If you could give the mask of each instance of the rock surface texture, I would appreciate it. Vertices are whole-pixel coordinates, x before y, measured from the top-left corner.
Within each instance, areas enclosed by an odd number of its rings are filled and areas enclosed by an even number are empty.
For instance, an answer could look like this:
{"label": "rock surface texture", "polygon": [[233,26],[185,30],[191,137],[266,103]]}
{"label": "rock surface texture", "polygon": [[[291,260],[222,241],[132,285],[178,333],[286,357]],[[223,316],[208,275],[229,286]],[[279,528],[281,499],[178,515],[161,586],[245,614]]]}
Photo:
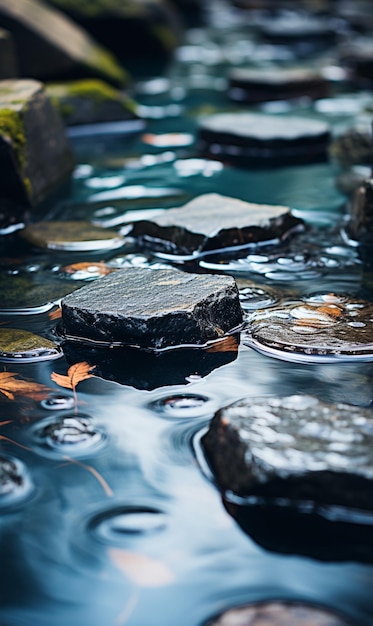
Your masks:
{"label": "rock surface texture", "polygon": [[342,404],[335,405],[324,403],[311,396],[290,396],[283,398],[274,397],[244,399],[218,411],[212,421],[208,431],[202,438],[202,444],[219,487],[242,496],[254,495],[270,499],[285,498],[291,502],[310,501],[320,504],[338,505],[371,510],[373,506],[371,495],[373,471],[373,457],[371,451],[373,418],[370,410]]}
{"label": "rock surface texture", "polygon": [[101,78],[119,86],[123,85],[127,78],[125,73],[113,56],[88,36],[84,30],[58,11],[36,0],[0,0],[0,22],[13,36],[17,52],[20,76],[30,78],[35,78],[43,81],[73,78],[94,77]]}
{"label": "rock surface texture", "polygon": [[203,344],[210,340],[215,340],[242,323],[242,314],[236,285],[232,277],[187,274],[176,270],[159,270],[128,268],[113,273],[71,294],[62,300],[62,317],[67,338],[81,338],[109,344],[114,343],[157,349],[184,344]]}
{"label": "rock surface texture", "polygon": [[44,200],[68,177],[74,166],[73,155],[60,117],[52,105],[41,83],[33,80],[6,80],[0,82],[0,163],[2,174],[1,196],[24,206],[36,205]]}
{"label": "rock surface texture", "polygon": [[134,224],[130,234],[152,249],[172,254],[191,255],[229,247],[238,247],[253,244],[278,242],[298,230],[303,230],[303,221],[292,215],[288,207],[256,204],[250,203],[226,196],[211,193],[199,196],[182,207],[169,210],[156,216],[151,220],[140,220]]}

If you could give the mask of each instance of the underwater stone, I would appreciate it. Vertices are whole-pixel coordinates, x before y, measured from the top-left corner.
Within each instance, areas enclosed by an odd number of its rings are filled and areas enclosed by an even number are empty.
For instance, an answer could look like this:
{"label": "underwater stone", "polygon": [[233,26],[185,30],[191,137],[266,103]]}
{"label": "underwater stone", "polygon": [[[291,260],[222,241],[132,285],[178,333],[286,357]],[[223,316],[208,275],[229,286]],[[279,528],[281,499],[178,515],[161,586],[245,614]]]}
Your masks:
{"label": "underwater stone", "polygon": [[140,220],[134,223],[130,235],[140,240],[142,244],[154,250],[172,254],[191,255],[224,248],[245,246],[249,244],[258,244],[278,242],[296,231],[303,230],[303,221],[293,216],[288,207],[250,203],[218,194],[212,193],[199,196],[180,208],[171,209],[155,216],[152,220]]}
{"label": "underwater stone", "polygon": [[98,79],[87,79],[85,80],[49,84],[46,88],[48,94],[53,104],[58,110],[66,125],[88,124],[136,119],[136,103],[121,91]]}
{"label": "underwater stone", "polygon": [[198,148],[203,155],[209,158],[213,158],[239,166],[252,168],[275,167],[281,167],[292,164],[297,165],[308,163],[321,162],[327,160],[327,149],[330,137],[329,128],[323,121],[292,116],[281,116],[242,112],[220,113],[205,117],[200,123],[198,135]]}
{"label": "underwater stone", "polygon": [[259,603],[228,610],[217,618],[210,621],[204,626],[351,626],[351,622],[347,621],[343,618],[323,608],[303,603],[289,603],[277,601]]}
{"label": "underwater stone", "polygon": [[18,72],[15,49],[13,40],[11,34],[7,31],[1,28],[0,29],[0,79],[14,78],[18,76]]}
{"label": "underwater stone", "polygon": [[373,458],[371,444],[373,428],[373,418],[371,410],[345,404],[330,404],[319,401],[316,397],[299,395],[286,397],[246,398],[227,406],[216,413],[207,432],[202,439],[202,444],[216,480],[220,488],[225,491],[229,490],[240,496],[256,496],[273,501],[280,498],[287,499],[292,506],[305,501],[328,505],[337,505],[372,510],[373,504],[371,496],[373,473]]}
{"label": "underwater stone", "polygon": [[59,346],[49,340],[34,334],[28,331],[9,328],[0,328],[0,361],[12,361],[27,362],[59,358],[63,354]]}
{"label": "underwater stone", "polygon": [[11,32],[17,50],[20,75],[29,78],[34,78],[44,81],[94,77],[103,79],[117,86],[122,86],[128,79],[126,74],[112,55],[104,48],[100,46],[80,27],[60,12],[36,0],[0,0],[0,21],[2,26]]}
{"label": "underwater stone", "polygon": [[30,224],[20,232],[20,236],[33,245],[42,248],[53,250],[78,251],[92,251],[105,249],[115,249],[124,245],[124,238],[115,231],[97,226],[85,221],[68,221],[64,222],[54,221],[43,221]]}
{"label": "underwater stone", "polygon": [[127,268],[113,273],[69,295],[62,300],[62,318],[67,338],[79,338],[101,342],[138,346],[144,348],[158,349],[185,344],[201,344],[217,339],[241,324],[242,316],[237,287],[233,278],[220,276],[187,274],[177,270]]}
{"label": "underwater stone", "polygon": [[74,165],[73,155],[60,117],[52,105],[41,83],[33,80],[5,80],[0,82],[0,164],[2,175],[1,196],[24,206],[36,205],[43,201],[63,183],[71,172]]}

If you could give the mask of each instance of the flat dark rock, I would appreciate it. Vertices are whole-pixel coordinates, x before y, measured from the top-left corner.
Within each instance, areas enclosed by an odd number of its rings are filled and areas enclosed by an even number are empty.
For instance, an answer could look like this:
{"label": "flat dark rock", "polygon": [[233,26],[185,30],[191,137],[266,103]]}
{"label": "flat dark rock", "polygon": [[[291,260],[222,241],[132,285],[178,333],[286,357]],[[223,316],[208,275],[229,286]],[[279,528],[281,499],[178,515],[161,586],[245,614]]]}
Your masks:
{"label": "flat dark rock", "polygon": [[37,0],[0,0],[0,24],[12,34],[17,51],[20,76],[44,81],[94,77],[106,80],[120,87],[127,79],[126,74],[112,55],[99,45],[80,27],[60,12]]}
{"label": "flat dark rock", "polygon": [[66,336],[107,343],[115,343],[157,349],[184,344],[202,344],[220,337],[242,323],[242,311],[240,306],[237,287],[233,278],[220,276],[187,274],[177,270],[146,269],[128,268],[113,273],[69,295],[62,300],[62,317]]}
{"label": "flat dark rock", "polygon": [[267,70],[255,68],[233,68],[229,73],[229,78],[228,95],[232,100],[240,102],[255,103],[304,97],[315,99],[326,97],[329,91],[327,80],[317,71],[305,68],[279,68]]}
{"label": "flat dark rock", "polygon": [[305,501],[326,505],[337,505],[372,511],[373,507],[371,495],[373,472],[373,458],[371,444],[373,425],[372,412],[368,409],[342,404],[327,404],[311,396],[298,396],[285,397],[247,398],[230,405],[217,412],[202,440],[203,447],[218,485],[224,491],[228,490],[242,496],[259,496],[272,502],[277,499],[287,499],[290,505]]}
{"label": "flat dark rock", "polygon": [[289,208],[284,206],[265,205],[250,203],[226,196],[212,193],[199,196],[182,207],[168,210],[161,214],[155,215],[152,220],[140,220],[134,224],[130,235],[140,240],[142,244],[152,249],[171,254],[188,255],[196,255],[206,252],[231,247],[240,247],[252,244],[277,243],[294,232],[303,229],[303,221],[292,215]]}
{"label": "flat dark rock", "polygon": [[13,312],[30,312],[39,313],[47,311],[52,308],[62,297],[70,293],[84,284],[82,281],[78,281],[65,279],[51,275],[46,272],[33,272],[16,275],[6,272],[0,272],[0,310],[2,313]]}
{"label": "flat dark rock", "polygon": [[108,229],[93,225],[89,222],[76,220],[63,222],[55,221],[46,221],[36,222],[28,225],[20,232],[20,236],[30,243],[35,246],[52,250],[79,251],[89,251],[115,249],[124,245],[124,238],[114,230]]}
{"label": "flat dark rock", "polygon": [[33,80],[5,80],[0,82],[0,164],[2,175],[1,196],[9,200],[25,206],[40,204],[65,181],[73,169],[74,161],[70,145],[65,135],[64,127],[60,117],[52,105],[41,83]]}
{"label": "flat dark rock", "polygon": [[346,626],[351,625],[351,622],[332,612],[323,608],[314,605],[303,603],[291,603],[276,601],[268,601],[228,610],[217,618],[208,622],[207,626]]}
{"label": "flat dark rock", "polygon": [[213,158],[244,167],[256,168],[271,167],[282,167],[286,165],[319,162],[326,160],[328,143],[330,138],[328,126],[323,121],[292,116],[281,116],[242,112],[233,113],[219,113],[204,118],[200,123],[198,135],[198,147],[201,153],[207,157]]}
{"label": "flat dark rock", "polygon": [[18,77],[18,70],[16,58],[16,53],[13,40],[11,34],[7,31],[0,27],[0,80]]}
{"label": "flat dark rock", "polygon": [[9,328],[0,328],[0,361],[9,362],[29,362],[54,359],[62,356],[62,352],[58,345],[49,340],[28,331]]}

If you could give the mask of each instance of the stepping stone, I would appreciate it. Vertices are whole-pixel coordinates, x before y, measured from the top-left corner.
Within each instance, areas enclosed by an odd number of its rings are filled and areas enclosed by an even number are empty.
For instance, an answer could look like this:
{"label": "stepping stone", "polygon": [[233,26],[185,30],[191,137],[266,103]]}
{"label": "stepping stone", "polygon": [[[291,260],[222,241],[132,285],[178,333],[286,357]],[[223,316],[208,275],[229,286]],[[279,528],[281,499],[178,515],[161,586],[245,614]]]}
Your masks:
{"label": "stepping stone", "polygon": [[130,235],[138,239],[141,245],[170,255],[197,256],[201,254],[226,248],[240,248],[253,245],[278,243],[292,234],[303,229],[303,221],[293,216],[288,207],[283,206],[263,205],[250,203],[226,196],[211,193],[199,196],[180,208],[170,209],[156,216],[151,220],[140,220],[134,223]]}
{"label": "stepping stone", "polygon": [[247,606],[228,610],[217,618],[210,621],[204,626],[352,626],[350,621],[345,620],[343,617],[323,608],[304,603],[294,603],[275,601],[268,601]]}
{"label": "stepping stone", "polygon": [[111,53],[97,44],[84,30],[60,12],[37,0],[0,0],[0,24],[12,34],[17,49],[20,76],[37,79],[44,81],[94,77],[103,79],[117,86],[121,86],[127,81],[128,77]]}
{"label": "stepping stone", "polygon": [[300,396],[251,398],[240,400],[218,411],[212,421],[208,431],[202,438],[202,445],[218,485],[224,491],[228,490],[240,496],[256,496],[275,504],[278,499],[292,507],[305,502],[332,506],[336,505],[371,511],[373,507],[372,497],[373,459],[371,443],[373,424],[372,410],[340,403],[336,405],[322,402],[313,396]]}
{"label": "stepping stone", "polygon": [[16,58],[16,54],[14,44],[11,34],[7,31],[0,27],[0,80],[18,77],[18,71]]}
{"label": "stepping stone", "polygon": [[69,295],[62,300],[62,318],[67,339],[78,339],[95,341],[107,345],[127,345],[158,350],[167,347],[189,344],[198,345],[220,338],[237,327],[242,323],[242,311],[240,306],[237,287],[233,278],[220,276],[187,274],[177,270],[126,268],[104,277]]}
{"label": "stepping stone", "polygon": [[67,126],[85,124],[90,124],[137,119],[135,102],[122,92],[101,80],[95,79],[87,79],[85,80],[48,84],[46,89],[52,103],[56,107]]}
{"label": "stepping stone", "polygon": [[6,80],[0,82],[0,165],[2,173],[2,181],[1,196],[25,207],[39,204],[54,192],[68,177],[74,166],[73,155],[60,117],[52,105],[41,83],[33,80]]}
{"label": "stepping stone", "polygon": [[314,296],[306,297],[299,301],[293,300],[289,303],[285,302],[266,311],[257,311],[248,316],[247,333],[244,339],[245,344],[270,356],[287,361],[311,363],[332,363],[344,361],[373,361],[373,303],[361,299],[335,294],[319,294]]}
{"label": "stepping stone", "polygon": [[48,272],[41,272],[18,275],[14,275],[6,273],[0,273],[0,311],[3,313],[14,313],[18,312],[31,313],[40,313],[48,311],[53,308],[58,301],[64,296],[78,288],[84,285],[83,281],[78,282],[69,280],[64,280],[60,277],[48,276]]}
{"label": "stepping stone", "polygon": [[114,230],[106,229],[84,221],[69,221],[65,222],[53,221],[42,221],[30,224],[20,231],[20,236],[32,245],[51,250],[76,251],[90,251],[109,250],[116,249],[123,246],[125,239]]}
{"label": "stepping stone", "polygon": [[269,70],[253,68],[233,68],[229,73],[229,78],[228,95],[231,100],[241,102],[245,102],[251,104],[271,101],[276,100],[285,100],[304,97],[315,99],[323,98],[327,96],[329,92],[328,82],[319,72],[305,68],[278,68]]}
{"label": "stepping stone", "polygon": [[197,147],[205,158],[214,158],[231,164],[255,169],[269,167],[282,167],[293,164],[298,165],[325,161],[327,157],[327,151],[330,135],[328,126],[323,121],[292,116],[266,115],[257,113],[236,112],[232,113],[220,113],[205,117],[200,123],[199,127]]}
{"label": "stepping stone", "polygon": [[0,362],[34,362],[55,359],[62,356],[62,352],[59,346],[51,341],[27,331],[10,328],[0,328]]}

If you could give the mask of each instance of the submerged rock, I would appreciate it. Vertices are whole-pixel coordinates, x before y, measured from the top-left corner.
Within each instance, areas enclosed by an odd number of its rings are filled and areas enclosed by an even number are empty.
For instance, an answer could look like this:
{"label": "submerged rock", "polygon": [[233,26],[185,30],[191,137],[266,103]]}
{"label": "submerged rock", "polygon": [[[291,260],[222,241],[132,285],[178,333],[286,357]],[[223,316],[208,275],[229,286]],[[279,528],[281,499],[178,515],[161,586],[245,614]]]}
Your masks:
{"label": "submerged rock", "polygon": [[330,137],[328,125],[318,120],[289,116],[268,115],[243,112],[219,113],[206,117],[200,122],[198,137],[198,148],[204,156],[217,159],[240,166],[249,168],[280,167],[325,161],[327,157],[327,150]]}
{"label": "submerged rock", "polygon": [[62,352],[59,346],[51,341],[27,331],[23,330],[8,328],[0,328],[0,361],[6,362],[11,361],[24,362],[28,362],[55,359],[62,356]]}
{"label": "submerged rock", "polygon": [[202,444],[218,485],[224,491],[229,490],[240,496],[256,496],[274,503],[287,501],[290,506],[310,502],[320,505],[336,505],[372,511],[373,507],[371,495],[373,472],[373,457],[371,451],[371,443],[373,428],[373,416],[371,410],[343,404],[327,404],[311,396],[300,396],[281,397],[247,398],[234,403],[217,412],[202,440]]}
{"label": "submerged rock", "polygon": [[5,79],[14,78],[18,76],[18,70],[16,58],[16,54],[13,40],[11,34],[7,31],[0,27],[0,80]]}
{"label": "submerged rock", "polygon": [[242,247],[250,245],[278,243],[296,231],[303,230],[303,221],[293,216],[288,207],[248,203],[234,198],[213,193],[199,196],[180,208],[171,209],[157,215],[151,220],[140,220],[133,224],[131,236],[138,238],[141,244],[158,251],[175,255],[195,255],[229,247]]}
{"label": "submerged rock", "polygon": [[126,268],[104,277],[66,297],[62,301],[62,316],[66,337],[100,342],[108,346],[113,344],[138,346],[144,348],[157,349],[184,344],[204,344],[209,341],[217,339],[241,324],[242,316],[237,287],[233,278],[220,276],[187,274],[177,270]]}
{"label": "submerged rock", "polygon": [[74,162],[72,152],[64,131],[61,119],[48,98],[42,84],[33,80],[6,80],[0,82],[0,164],[2,175],[1,196],[25,207],[41,203],[66,179],[73,169]]}
{"label": "submerged rock", "polygon": [[43,221],[34,223],[28,225],[20,232],[20,236],[34,246],[51,250],[80,251],[91,251],[113,249],[121,247],[124,243],[124,238],[116,232],[118,231],[103,228],[84,221],[68,221],[64,222],[56,221]]}
{"label": "submerged rock", "polygon": [[304,603],[295,603],[275,601],[268,601],[247,606],[228,610],[217,618],[208,622],[207,626],[351,626],[351,622],[347,621],[343,617],[317,606]]}
{"label": "submerged rock", "polygon": [[33,313],[41,313],[52,309],[61,298],[84,284],[61,279],[42,271],[35,273],[21,273],[17,275],[13,275],[14,269],[7,273],[0,272],[0,311],[5,314],[18,312]]}
{"label": "submerged rock", "polygon": [[117,62],[113,56],[88,36],[84,30],[58,11],[37,0],[0,0],[0,21],[2,26],[11,32],[16,46],[18,57],[20,76],[39,79],[43,81],[54,80],[65,80],[71,78],[95,77],[104,79],[118,86],[122,86],[127,81],[127,75]]}
{"label": "submerged rock", "polygon": [[86,79],[86,80],[49,84],[46,89],[48,94],[67,126],[68,125],[88,124],[136,119],[136,105],[134,101],[122,92],[114,88],[103,81],[95,79]]}

